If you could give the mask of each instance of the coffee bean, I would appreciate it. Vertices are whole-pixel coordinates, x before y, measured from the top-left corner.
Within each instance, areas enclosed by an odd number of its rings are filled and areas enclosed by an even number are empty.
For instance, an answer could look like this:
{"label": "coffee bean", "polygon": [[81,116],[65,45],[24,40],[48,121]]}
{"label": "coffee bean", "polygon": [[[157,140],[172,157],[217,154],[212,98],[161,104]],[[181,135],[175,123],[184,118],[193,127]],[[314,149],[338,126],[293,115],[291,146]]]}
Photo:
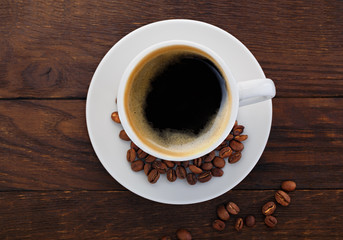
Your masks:
{"label": "coffee bean", "polygon": [[275,198],[278,203],[283,206],[288,206],[290,204],[291,200],[289,195],[285,192],[281,190],[278,190],[275,194]]}
{"label": "coffee bean", "polygon": [[202,169],[194,165],[189,165],[189,167],[188,167],[191,172],[195,174],[200,174],[202,171],[203,173]]}
{"label": "coffee bean", "polygon": [[147,157],[148,154],[143,151],[144,150],[138,149],[137,154],[139,158],[143,158]]}
{"label": "coffee bean", "polygon": [[232,153],[233,152],[231,148],[231,147],[228,146],[223,148],[219,151],[219,157],[224,158],[229,157]]}
{"label": "coffee bean", "polygon": [[219,157],[215,157],[213,161],[213,165],[218,168],[223,168],[225,165],[225,160],[223,158]]}
{"label": "coffee bean", "polygon": [[197,178],[195,174],[193,173],[188,173],[186,178],[188,183],[191,185],[195,185],[197,181]]}
{"label": "coffee bean", "polygon": [[205,156],[203,160],[205,161],[203,162],[210,162],[214,159],[215,155],[215,151],[213,151],[211,152]]}
{"label": "coffee bean", "polygon": [[177,179],[176,172],[175,170],[170,168],[169,170],[168,168],[167,175],[167,179],[171,182],[173,182]]}
{"label": "coffee bean", "polygon": [[267,216],[273,214],[276,209],[276,204],[274,202],[270,201],[271,202],[267,202],[262,208],[262,213]]}
{"label": "coffee bean", "polygon": [[136,158],[136,152],[135,150],[131,148],[131,150],[130,148],[127,152],[127,159],[129,162],[133,162]]}
{"label": "coffee bean", "polygon": [[156,183],[158,180],[160,176],[160,174],[156,169],[152,169],[148,175],[148,181],[151,183]]}
{"label": "coffee bean", "polygon": [[267,226],[271,228],[274,228],[276,226],[277,222],[277,220],[274,216],[270,215],[268,217],[267,215],[264,221]]}
{"label": "coffee bean", "polygon": [[210,171],[205,171],[201,173],[200,173],[198,177],[199,182],[204,183],[204,182],[208,182],[212,177],[212,175]]}
{"label": "coffee bean", "polygon": [[169,236],[164,236],[159,240],[171,240],[173,239]]}
{"label": "coffee bean", "polygon": [[236,125],[233,129],[233,135],[236,136],[241,134],[241,132],[242,134],[244,130],[244,126],[240,125]]}
{"label": "coffee bean", "polygon": [[125,130],[121,130],[119,134],[119,136],[122,140],[129,141],[130,141],[130,139],[126,133]]}
{"label": "coffee bean", "polygon": [[151,155],[150,155],[145,158],[145,162],[151,163],[155,161],[157,158]]}
{"label": "coffee bean", "polygon": [[161,161],[166,164],[168,168],[173,168],[175,165],[176,164],[172,161],[164,160]]}
{"label": "coffee bean", "polygon": [[240,142],[245,141],[248,137],[248,135],[237,135],[239,136],[235,136],[234,139]]}
{"label": "coffee bean", "polygon": [[242,230],[244,224],[243,219],[244,218],[237,218],[236,222],[235,223],[235,228],[238,232]]}
{"label": "coffee bean", "polygon": [[155,161],[152,163],[152,167],[158,171],[158,172],[162,174],[166,173],[166,172],[168,168],[166,164],[160,161]]}
{"label": "coffee bean", "polygon": [[148,175],[152,168],[151,163],[145,163],[144,167],[144,171],[147,176],[148,176]]}
{"label": "coffee bean", "polygon": [[213,230],[214,229],[218,231],[223,231],[225,228],[225,223],[222,221],[218,219],[217,220],[213,220],[215,221],[212,223]]}
{"label": "coffee bean", "polygon": [[244,145],[240,142],[235,140],[231,140],[229,145],[232,149],[234,151],[238,152],[243,150],[244,149]]}
{"label": "coffee bean", "polygon": [[143,170],[144,165],[144,161],[142,160],[137,160],[131,163],[131,169],[136,172]]}
{"label": "coffee bean", "polygon": [[182,167],[183,165],[186,169],[189,165],[189,161],[183,161],[182,163],[181,161]]}
{"label": "coffee bean", "polygon": [[233,202],[229,202],[226,206],[226,208],[230,214],[237,215],[240,211],[239,207],[234,203]]}
{"label": "coffee bean", "polygon": [[294,191],[296,188],[296,183],[293,181],[287,180],[289,181],[286,181],[282,182],[281,187],[284,190],[288,192]]}
{"label": "coffee bean", "polygon": [[137,145],[133,142],[131,142],[131,145],[130,145],[132,149],[134,149],[136,151],[140,150],[139,149]]}
{"label": "coffee bean", "polygon": [[200,157],[198,158],[193,160],[193,164],[198,167],[200,167],[202,164],[202,157]]}
{"label": "coffee bean", "polygon": [[233,134],[230,133],[226,138],[225,140],[227,141],[231,141],[234,137]]}
{"label": "coffee bean", "polygon": [[214,177],[221,177],[224,173],[222,169],[218,168],[215,168],[211,169],[211,172]]}
{"label": "coffee bean", "polygon": [[176,169],[176,174],[179,179],[183,179],[186,178],[187,173],[185,168],[184,167],[180,165],[181,166],[177,166]]}
{"label": "coffee bean", "polygon": [[212,169],[213,168],[213,164],[210,162],[204,162],[201,167],[203,170],[208,171]]}
{"label": "coffee bean", "polygon": [[224,141],[214,150],[218,150],[219,151],[223,148],[227,146],[227,142],[225,141]]}
{"label": "coffee bean", "polygon": [[121,123],[121,121],[120,121],[118,112],[116,111],[117,112],[113,112],[111,115],[112,120],[117,123]]}
{"label": "coffee bean", "polygon": [[224,205],[219,205],[217,208],[217,214],[220,219],[224,221],[225,221],[229,220],[230,216],[229,212],[227,210]]}
{"label": "coffee bean", "polygon": [[228,162],[231,164],[238,162],[241,158],[242,154],[241,156],[241,152],[236,152],[234,153],[229,157]]}
{"label": "coffee bean", "polygon": [[178,240],[191,240],[192,238],[191,234],[188,230],[184,229],[178,229],[176,233]]}
{"label": "coffee bean", "polygon": [[245,219],[246,226],[251,227],[253,227],[254,226],[256,221],[255,222],[255,217],[252,215],[248,215]]}
{"label": "coffee bean", "polygon": [[[237,126],[238,125],[238,121],[236,119],[233,127],[233,128]],[[232,128],[232,130],[233,130],[233,129]]]}

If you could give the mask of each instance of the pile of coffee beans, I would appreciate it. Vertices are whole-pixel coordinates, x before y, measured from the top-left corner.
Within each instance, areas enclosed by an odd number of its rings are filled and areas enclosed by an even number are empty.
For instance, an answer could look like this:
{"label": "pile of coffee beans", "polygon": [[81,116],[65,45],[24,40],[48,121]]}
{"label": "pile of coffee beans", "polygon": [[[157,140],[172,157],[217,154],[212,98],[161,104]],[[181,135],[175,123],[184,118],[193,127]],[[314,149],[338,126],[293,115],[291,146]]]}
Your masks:
{"label": "pile of coffee beans", "polygon": [[[220,177],[224,174],[223,169],[226,163],[227,162],[231,164],[238,162],[241,158],[244,147],[243,141],[247,139],[249,135],[243,135],[244,127],[243,125],[238,125],[237,120],[233,128],[227,137],[215,150],[204,156],[188,161],[171,161],[159,159],[151,155],[149,155],[139,148],[132,142],[126,156],[127,160],[131,165],[131,169],[136,172],[142,171],[143,170],[147,176],[148,181],[153,184],[157,182],[161,174],[166,174],[167,179],[171,182],[173,182],[177,179],[186,179],[189,185],[194,185],[198,182],[202,183],[207,182],[213,178],[211,177]],[[126,130],[120,130],[119,137],[125,141],[131,141],[125,131]],[[111,115],[112,120],[117,123],[120,123],[118,112],[113,112]]]}
{"label": "pile of coffee beans", "polygon": [[[213,229],[218,231],[222,231],[225,229],[227,221],[230,219],[230,215],[238,215],[240,211],[238,205],[233,202],[229,202],[226,204],[222,204],[217,207],[217,215],[218,219],[214,220],[212,224]],[[282,182],[281,186],[282,190],[277,190],[274,196],[277,203],[283,206],[287,206],[290,204],[291,200],[290,196],[285,192],[290,192],[296,190],[296,183],[289,180]],[[265,217],[264,223],[271,228],[275,227],[277,223],[277,219],[272,215],[275,211],[277,206],[274,201],[270,201],[263,205],[262,209],[262,213]],[[234,227],[238,232],[242,230],[244,225],[243,217],[237,217],[234,222]],[[254,215],[249,215],[245,217],[245,226],[250,227],[255,226],[256,221]]]}

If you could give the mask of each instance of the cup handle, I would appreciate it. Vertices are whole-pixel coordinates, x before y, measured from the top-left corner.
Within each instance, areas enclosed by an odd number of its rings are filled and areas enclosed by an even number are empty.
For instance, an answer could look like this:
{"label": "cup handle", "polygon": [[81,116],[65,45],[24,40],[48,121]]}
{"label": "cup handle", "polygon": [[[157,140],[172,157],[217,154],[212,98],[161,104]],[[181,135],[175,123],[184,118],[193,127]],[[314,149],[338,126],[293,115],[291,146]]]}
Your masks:
{"label": "cup handle", "polygon": [[252,104],[267,100],[268,100],[274,97],[276,92],[274,82],[270,79],[267,78],[263,79],[258,79],[240,82],[238,83],[239,95],[239,107]]}

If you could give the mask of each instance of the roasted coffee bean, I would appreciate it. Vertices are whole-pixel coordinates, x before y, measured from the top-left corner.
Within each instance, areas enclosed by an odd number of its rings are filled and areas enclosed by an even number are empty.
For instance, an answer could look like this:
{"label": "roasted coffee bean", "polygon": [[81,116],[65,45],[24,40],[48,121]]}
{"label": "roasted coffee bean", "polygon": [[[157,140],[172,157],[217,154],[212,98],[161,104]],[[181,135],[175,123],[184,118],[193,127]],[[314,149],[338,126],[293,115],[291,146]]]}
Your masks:
{"label": "roasted coffee bean", "polygon": [[227,141],[231,141],[234,137],[233,134],[230,133],[226,138],[225,140]]}
{"label": "roasted coffee bean", "polygon": [[113,112],[111,115],[112,120],[117,123],[121,123],[121,121],[120,121],[118,112],[116,111],[117,112]]}
{"label": "roasted coffee bean", "polygon": [[179,161],[174,161],[174,162],[177,166],[181,165],[181,162]]}
{"label": "roasted coffee bean", "polygon": [[167,175],[167,179],[171,182],[173,182],[177,179],[176,172],[174,169],[170,168],[169,170],[168,168]]}
{"label": "roasted coffee bean", "polygon": [[204,171],[200,168],[194,165],[189,165],[189,167],[188,167],[191,172],[195,174],[199,174]]}
{"label": "roasted coffee bean", "polygon": [[125,130],[121,130],[119,134],[119,136],[122,140],[129,141],[130,141],[130,139],[126,133]]}
{"label": "roasted coffee bean", "polygon": [[253,227],[255,224],[256,223],[255,218],[253,215],[249,215],[245,218],[245,222],[246,226],[251,227]]}
{"label": "roasted coffee bean", "polygon": [[145,162],[151,163],[155,161],[157,158],[151,155],[150,155],[145,158]]}
{"label": "roasted coffee bean", "polygon": [[244,130],[244,126],[240,125],[236,125],[233,129],[233,135],[236,136],[242,134]]}
{"label": "roasted coffee bean", "polygon": [[235,136],[234,139],[240,142],[245,141],[248,137],[248,135],[237,135],[239,136]]}
{"label": "roasted coffee bean", "polygon": [[213,151],[211,152],[205,156],[203,160],[205,161],[203,162],[210,162],[214,159],[215,155],[215,151]]}
{"label": "roasted coffee bean", "polygon": [[222,169],[218,168],[215,168],[211,169],[211,172],[214,177],[221,177],[224,173]]}
{"label": "roasted coffee bean", "polygon": [[219,151],[223,148],[227,146],[227,142],[225,141],[224,141],[214,150],[218,150]]}
{"label": "roasted coffee bean", "polygon": [[144,165],[144,161],[142,160],[137,160],[131,163],[131,169],[136,172],[143,170]]}
{"label": "roasted coffee bean", "polygon": [[[233,128],[237,126],[238,125],[238,121],[236,119],[233,127]],[[233,132],[233,129],[232,130]]]}
{"label": "roasted coffee bean", "polygon": [[296,183],[293,181],[287,180],[289,181],[286,181],[282,182],[281,187],[284,190],[288,192],[294,191],[296,188]]}
{"label": "roasted coffee bean", "polygon": [[212,175],[210,171],[203,171],[203,172],[199,174],[198,178],[199,182],[203,183],[209,181],[212,177]]}
{"label": "roasted coffee bean", "polygon": [[270,201],[271,202],[267,202],[262,208],[262,213],[267,216],[273,214],[276,209],[276,204],[274,202]]}
{"label": "roasted coffee bean", "polygon": [[161,161],[166,164],[168,168],[174,168],[175,164],[173,161],[163,160]]}
{"label": "roasted coffee bean", "polygon": [[198,167],[200,167],[202,164],[202,157],[198,157],[200,158],[197,158],[193,160],[193,164]]}
{"label": "roasted coffee bean", "polygon": [[144,171],[147,176],[148,176],[148,175],[152,168],[151,163],[145,163],[144,166]]}
{"label": "roasted coffee bean", "polygon": [[130,145],[132,149],[134,149],[136,151],[140,150],[139,149],[137,145],[133,142],[131,142],[131,145]]}
{"label": "roasted coffee bean", "polygon": [[133,162],[136,158],[136,152],[135,150],[131,148],[131,150],[130,148],[127,152],[127,159],[129,162]]}
{"label": "roasted coffee bean", "polygon": [[166,164],[160,161],[154,161],[152,164],[152,166],[155,170],[156,168],[158,172],[162,174],[166,173],[166,172],[168,168]]}
{"label": "roasted coffee bean", "polygon": [[182,163],[181,161],[182,167],[183,165],[186,169],[189,165],[189,161],[183,161]]}
{"label": "roasted coffee bean", "polygon": [[235,223],[235,228],[238,232],[242,230],[244,223],[242,218],[237,218],[236,222]]}
{"label": "roasted coffee bean", "polygon": [[196,184],[197,180],[197,178],[195,174],[193,173],[188,173],[186,179],[187,177],[187,182],[191,185],[192,185]]}
{"label": "roasted coffee bean", "polygon": [[230,157],[233,151],[232,151],[231,147],[228,146],[223,148],[219,151],[219,157],[223,158]]}
{"label": "roasted coffee bean", "polygon": [[290,204],[291,200],[289,195],[285,192],[281,190],[278,190],[275,194],[275,198],[278,203],[283,206],[288,206]]}
{"label": "roasted coffee bean", "polygon": [[173,239],[169,236],[164,236],[159,240],[171,240]]}
{"label": "roasted coffee bean", "polygon": [[187,174],[185,167],[184,167],[180,165],[181,166],[177,166],[176,169],[176,174],[179,179],[185,179]]}
{"label": "roasted coffee bean", "polygon": [[143,158],[147,157],[148,154],[143,151],[144,150],[138,149],[137,153],[138,157],[139,158]]}
{"label": "roasted coffee bean", "polygon": [[192,238],[191,234],[188,230],[184,229],[179,229],[178,231],[177,229],[176,235],[178,240],[191,240]]}
{"label": "roasted coffee bean", "polygon": [[230,216],[229,212],[227,210],[224,205],[219,205],[217,208],[217,214],[220,219],[224,221],[225,221],[229,220]]}
{"label": "roasted coffee bean", "polygon": [[213,168],[213,164],[210,162],[204,162],[201,167],[203,170],[208,171],[212,169]]}
{"label": "roasted coffee bean", "polygon": [[156,169],[152,169],[148,175],[148,181],[151,183],[156,183],[158,180],[160,176],[160,174]]}
{"label": "roasted coffee bean", "polygon": [[240,211],[239,207],[234,203],[233,202],[229,202],[226,206],[226,208],[230,214],[237,215]]}
{"label": "roasted coffee bean", "polygon": [[242,155],[241,152],[236,152],[234,153],[229,157],[228,162],[232,164],[238,162],[241,158]]}
{"label": "roasted coffee bean", "polygon": [[218,219],[217,220],[213,220],[215,221],[212,223],[213,230],[214,229],[218,231],[223,231],[225,228],[225,222],[222,221]]}
{"label": "roasted coffee bean", "polygon": [[233,151],[234,151],[238,152],[243,150],[244,148],[243,142],[242,144],[241,142],[234,140],[230,141],[230,144],[229,144]]}
{"label": "roasted coffee bean", "polygon": [[213,164],[215,167],[222,168],[225,166],[225,160],[223,158],[219,157],[215,157],[213,161]]}
{"label": "roasted coffee bean", "polygon": [[277,222],[277,220],[274,216],[270,215],[268,217],[267,215],[264,221],[267,226],[271,228],[274,228],[276,226]]}

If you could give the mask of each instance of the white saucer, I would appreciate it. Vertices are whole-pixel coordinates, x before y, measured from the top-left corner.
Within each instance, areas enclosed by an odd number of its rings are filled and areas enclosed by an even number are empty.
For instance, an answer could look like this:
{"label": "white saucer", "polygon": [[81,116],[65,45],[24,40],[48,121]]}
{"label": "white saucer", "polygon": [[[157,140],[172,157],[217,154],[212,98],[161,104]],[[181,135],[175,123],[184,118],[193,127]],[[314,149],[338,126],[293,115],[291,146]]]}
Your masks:
{"label": "white saucer", "polygon": [[159,181],[153,185],[149,183],[143,171],[137,173],[132,171],[126,159],[126,153],[129,148],[129,143],[119,139],[118,135],[122,127],[111,120],[110,116],[112,112],[118,110],[115,101],[120,78],[129,62],[143,49],[158,42],[175,39],[188,40],[207,46],[220,55],[227,64],[237,81],[243,81],[265,77],[261,67],[248,49],[240,42],[230,34],[210,24],[191,20],[166,20],[144,26],[130,33],[114,45],[101,61],[95,72],[88,91],[86,107],[86,118],[89,135],[94,149],[99,159],[107,171],[122,185],[131,191],[145,198],[162,203],[175,204],[192,204],[212,199],[219,196],[233,188],[247,176],[259,159],[265,147],[270,132],[272,117],[272,100],[240,108],[238,115],[238,122],[246,127],[244,132],[250,136],[245,142],[245,148],[242,153],[242,159],[234,164],[226,164],[223,177],[214,177],[207,183],[198,183],[192,186],[188,184],[186,180],[179,179],[172,183],[167,180],[165,175],[161,175]]}

